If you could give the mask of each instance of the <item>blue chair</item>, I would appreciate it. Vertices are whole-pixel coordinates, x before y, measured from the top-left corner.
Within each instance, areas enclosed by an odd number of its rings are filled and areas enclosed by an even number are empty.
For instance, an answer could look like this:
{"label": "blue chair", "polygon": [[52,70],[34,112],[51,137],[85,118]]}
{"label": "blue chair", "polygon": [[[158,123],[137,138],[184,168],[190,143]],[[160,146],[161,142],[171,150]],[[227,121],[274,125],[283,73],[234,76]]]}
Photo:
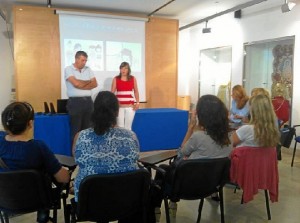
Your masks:
{"label": "blue chair", "polygon": [[294,125],[293,128],[295,129],[294,134],[294,138],[295,142],[294,147],[292,160],[291,165],[291,167],[293,167],[295,155],[296,151],[297,143],[300,143],[300,136],[297,136],[296,128],[299,127],[300,127],[300,125]]}

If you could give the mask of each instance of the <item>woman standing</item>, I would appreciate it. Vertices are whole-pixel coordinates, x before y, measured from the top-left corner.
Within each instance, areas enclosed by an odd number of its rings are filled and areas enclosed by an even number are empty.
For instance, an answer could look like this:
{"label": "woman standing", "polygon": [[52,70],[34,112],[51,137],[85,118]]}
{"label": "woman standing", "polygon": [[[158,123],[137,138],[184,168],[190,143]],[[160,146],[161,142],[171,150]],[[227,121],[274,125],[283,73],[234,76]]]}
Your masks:
{"label": "woman standing", "polygon": [[119,75],[114,78],[112,84],[111,91],[116,94],[120,105],[118,118],[117,122],[119,126],[131,130],[133,119],[136,111],[139,107],[139,93],[137,83],[135,77],[131,75],[131,71],[129,63],[123,61],[120,66],[120,71]]}
{"label": "woman standing", "polygon": [[246,92],[244,88],[240,85],[235,85],[232,90],[232,104],[230,112],[230,121],[234,122],[235,123],[241,123],[245,121],[243,120],[247,120],[249,113],[249,108],[247,103],[249,99],[249,98],[246,94]]}

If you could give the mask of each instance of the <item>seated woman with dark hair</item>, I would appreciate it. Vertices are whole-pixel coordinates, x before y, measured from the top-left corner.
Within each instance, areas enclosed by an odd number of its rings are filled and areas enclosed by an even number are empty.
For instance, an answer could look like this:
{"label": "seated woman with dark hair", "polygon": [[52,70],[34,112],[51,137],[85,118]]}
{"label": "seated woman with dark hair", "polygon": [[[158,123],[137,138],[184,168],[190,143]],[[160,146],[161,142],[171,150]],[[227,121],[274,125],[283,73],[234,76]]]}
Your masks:
{"label": "seated woman with dark hair", "polygon": [[[106,91],[101,91],[97,96],[94,102],[94,110],[92,116],[92,127],[81,131],[75,135],[73,151],[76,163],[77,163],[79,168],[78,173],[75,179],[74,190],[75,188],[75,200],[77,203],[78,199],[79,187],[82,180],[89,175],[98,174],[105,174],[122,173],[137,170],[138,168],[139,148],[139,144],[135,133],[130,130],[117,126],[117,119],[119,108],[119,103],[117,97],[112,92]],[[128,222],[125,220],[121,220],[121,222]]]}
{"label": "seated woman with dark hair", "polygon": [[[196,108],[196,113],[193,115],[189,124],[187,132],[179,152],[179,156],[173,165],[160,165],[160,167],[166,170],[165,183],[171,182],[173,171],[178,163],[179,162],[184,159],[202,159],[219,158],[228,157],[231,151],[231,143],[228,135],[229,129],[228,110],[222,101],[217,97],[213,95],[205,95],[199,98]],[[161,196],[159,195],[155,205],[160,208],[161,200]],[[158,173],[155,179],[158,183],[162,181],[162,176]],[[176,203],[170,203],[170,209],[176,209]],[[196,119],[196,114],[198,119],[198,126]],[[156,213],[158,212],[156,207]]]}
{"label": "seated woman with dark hair", "polygon": [[[47,145],[41,141],[33,139],[34,111],[31,105],[25,102],[14,102],[6,107],[2,113],[2,124],[7,134],[0,136],[0,157],[5,165],[5,166],[0,167],[0,171],[2,171],[32,169],[40,170],[53,176],[57,182],[66,183],[69,181],[69,174],[67,170],[63,168]],[[49,214],[49,210],[42,210],[38,212],[38,222],[43,223],[48,222]]]}
{"label": "seated woman with dark hair", "polygon": [[117,173],[133,171],[138,169],[139,145],[137,138],[134,132],[117,126],[117,119],[119,108],[119,103],[115,95],[108,91],[102,91],[97,96],[94,102],[94,110],[92,116],[93,127],[80,131],[75,137],[75,142],[73,150],[75,159],[79,167],[78,174],[75,180],[75,199],[77,202],[78,191],[80,183],[85,177],[94,174],[98,174]]}

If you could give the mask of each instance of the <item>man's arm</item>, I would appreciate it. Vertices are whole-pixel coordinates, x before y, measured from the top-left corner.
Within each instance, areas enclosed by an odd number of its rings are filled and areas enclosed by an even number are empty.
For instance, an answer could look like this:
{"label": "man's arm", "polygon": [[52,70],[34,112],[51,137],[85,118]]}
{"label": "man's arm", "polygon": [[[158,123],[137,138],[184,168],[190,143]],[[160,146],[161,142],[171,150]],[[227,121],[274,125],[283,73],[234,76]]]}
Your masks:
{"label": "man's arm", "polygon": [[95,77],[89,80],[87,85],[86,85],[82,88],[80,89],[85,90],[90,90],[96,88],[98,86],[96,78]]}
{"label": "man's arm", "polygon": [[98,86],[97,82],[95,77],[90,80],[79,80],[74,77],[75,76],[71,76],[66,80],[68,81],[76,88],[84,90],[90,90]]}

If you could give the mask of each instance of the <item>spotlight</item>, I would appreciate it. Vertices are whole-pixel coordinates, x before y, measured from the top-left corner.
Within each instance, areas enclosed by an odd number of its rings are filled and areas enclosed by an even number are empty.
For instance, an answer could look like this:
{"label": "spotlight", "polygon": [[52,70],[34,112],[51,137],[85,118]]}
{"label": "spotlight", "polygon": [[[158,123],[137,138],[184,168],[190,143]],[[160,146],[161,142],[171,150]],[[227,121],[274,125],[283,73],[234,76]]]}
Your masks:
{"label": "spotlight", "polygon": [[51,0],[47,0],[47,7],[50,8],[52,7]]}
{"label": "spotlight", "polygon": [[211,33],[211,28],[208,28],[207,25],[208,21],[206,21],[206,23],[205,28],[202,29],[202,33]]}
{"label": "spotlight", "polygon": [[281,10],[283,14],[284,13],[291,11],[292,9],[296,4],[297,3],[292,2],[288,2],[288,0],[285,0],[284,4],[281,6]]}

